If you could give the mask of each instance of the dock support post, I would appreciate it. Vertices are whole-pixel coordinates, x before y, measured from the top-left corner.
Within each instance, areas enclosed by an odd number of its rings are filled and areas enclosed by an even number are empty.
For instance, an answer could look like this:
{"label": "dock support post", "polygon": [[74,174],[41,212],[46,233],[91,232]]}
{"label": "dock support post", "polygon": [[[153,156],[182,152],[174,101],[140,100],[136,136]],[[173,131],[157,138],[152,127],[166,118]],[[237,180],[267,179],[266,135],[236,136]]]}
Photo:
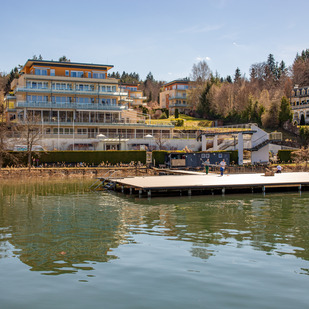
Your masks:
{"label": "dock support post", "polygon": [[222,188],[222,195],[226,194],[225,193],[225,188]]}
{"label": "dock support post", "polygon": [[253,194],[254,192],[254,188],[252,186],[251,191]]}
{"label": "dock support post", "polygon": [[150,196],[151,198],[151,190],[148,190],[147,194],[149,198]]}
{"label": "dock support post", "polygon": [[182,196],[182,190],[180,190],[180,196]]}
{"label": "dock support post", "polygon": [[140,189],[139,192],[139,197],[143,196],[142,195],[142,189]]}
{"label": "dock support post", "polygon": [[132,194],[132,188],[131,186],[129,190],[131,191],[129,191],[131,196]]}
{"label": "dock support post", "polygon": [[124,193],[124,186],[121,187],[121,192]]}
{"label": "dock support post", "polygon": [[262,187],[262,192],[265,193],[265,186]]}
{"label": "dock support post", "polygon": [[299,191],[301,191],[301,183],[298,188]]}
{"label": "dock support post", "polygon": [[191,196],[192,194],[192,192],[190,188],[188,191],[188,196]]}

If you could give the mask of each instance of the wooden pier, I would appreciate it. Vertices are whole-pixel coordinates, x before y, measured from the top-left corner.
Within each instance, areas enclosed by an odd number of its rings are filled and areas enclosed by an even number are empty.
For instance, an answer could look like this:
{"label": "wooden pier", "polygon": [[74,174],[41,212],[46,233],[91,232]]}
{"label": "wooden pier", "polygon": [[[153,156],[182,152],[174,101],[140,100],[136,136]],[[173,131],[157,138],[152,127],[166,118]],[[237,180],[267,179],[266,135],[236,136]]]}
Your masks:
{"label": "wooden pier", "polygon": [[144,176],[113,179],[109,179],[109,188],[120,192],[142,196],[169,195],[182,195],[205,194],[221,194],[230,193],[253,192],[287,191],[292,190],[305,190],[309,188],[309,172],[297,172],[293,173],[283,173],[272,176],[265,176],[265,174],[226,174],[222,176],[215,174],[206,174],[199,173],[180,175]]}

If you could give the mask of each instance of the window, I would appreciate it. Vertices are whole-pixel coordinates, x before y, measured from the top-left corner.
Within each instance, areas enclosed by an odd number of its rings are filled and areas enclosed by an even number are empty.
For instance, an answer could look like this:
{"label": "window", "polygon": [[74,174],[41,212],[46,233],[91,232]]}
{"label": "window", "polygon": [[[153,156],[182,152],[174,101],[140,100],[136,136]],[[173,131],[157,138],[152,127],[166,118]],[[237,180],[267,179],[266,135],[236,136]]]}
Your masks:
{"label": "window", "polygon": [[88,74],[88,78],[91,78],[91,72],[86,73]]}
{"label": "window", "polygon": [[112,99],[112,104],[115,105],[116,105],[116,99]]}
{"label": "window", "polygon": [[106,86],[101,86],[101,88],[102,92],[106,92]]}
{"label": "window", "polygon": [[50,69],[50,76],[55,76],[55,69]]}
{"label": "window", "polygon": [[77,129],[77,134],[82,135],[83,134],[87,134],[87,129]]}
{"label": "window", "polygon": [[43,69],[35,68],[35,75],[47,75],[47,69]]}
{"label": "window", "polygon": [[111,86],[107,86],[107,92],[111,92]]}
{"label": "window", "polygon": [[112,91],[115,92],[116,92],[116,86],[112,86]]}
{"label": "window", "polygon": [[71,71],[71,77],[83,77],[83,72],[81,71]]}
{"label": "window", "polygon": [[65,76],[69,76],[69,70],[65,70]]}
{"label": "window", "polygon": [[95,72],[93,72],[93,78],[100,79],[105,79],[105,73]]}

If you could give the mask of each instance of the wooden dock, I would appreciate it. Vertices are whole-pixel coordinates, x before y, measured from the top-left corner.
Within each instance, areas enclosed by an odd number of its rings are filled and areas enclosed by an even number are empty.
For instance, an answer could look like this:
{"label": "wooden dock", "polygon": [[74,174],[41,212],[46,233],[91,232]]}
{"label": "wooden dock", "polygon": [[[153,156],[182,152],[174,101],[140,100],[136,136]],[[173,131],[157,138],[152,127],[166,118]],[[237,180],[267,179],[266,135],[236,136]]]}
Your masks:
{"label": "wooden dock", "polygon": [[296,172],[294,173],[283,173],[272,176],[265,176],[265,174],[226,174],[222,176],[215,174],[209,174],[207,175],[200,173],[181,175],[144,176],[140,177],[133,177],[117,179],[110,179],[109,181],[114,184],[113,189],[124,193],[135,194],[141,196],[145,195],[149,197],[153,195],[178,195],[207,194],[218,194],[248,192],[266,192],[271,191],[306,190],[309,186],[309,172]]}

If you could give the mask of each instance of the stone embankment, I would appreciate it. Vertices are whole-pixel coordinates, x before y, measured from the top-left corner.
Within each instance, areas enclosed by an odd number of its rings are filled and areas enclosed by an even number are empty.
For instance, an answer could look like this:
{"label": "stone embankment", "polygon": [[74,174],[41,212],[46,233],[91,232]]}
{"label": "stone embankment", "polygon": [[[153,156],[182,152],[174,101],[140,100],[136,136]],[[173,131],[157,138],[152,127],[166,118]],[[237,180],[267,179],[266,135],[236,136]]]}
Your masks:
{"label": "stone embankment", "polygon": [[52,167],[50,168],[32,168],[30,172],[29,172],[28,168],[4,168],[0,169],[0,179],[17,178],[23,178],[27,177],[32,178],[88,178],[105,177],[112,174],[112,177],[124,177],[149,175],[155,175],[155,171],[149,168],[145,167],[82,167],[74,168],[76,167],[66,167],[68,168],[60,167]]}
{"label": "stone embankment", "polygon": [[[111,176],[114,178],[140,176],[145,176],[158,175],[161,173],[171,174],[168,169],[161,169],[151,168],[144,166],[117,167],[112,166],[108,167],[48,167],[40,168],[42,167],[31,168],[30,173],[28,168],[4,168],[0,169],[0,179],[21,178],[94,178]],[[228,174],[251,173],[263,173],[270,170],[276,171],[276,165],[272,166],[231,166],[227,167],[226,172]],[[297,166],[287,165],[283,167],[283,172],[299,172],[309,170],[306,166],[301,165]],[[209,173],[219,173],[219,167],[212,167]],[[204,169],[197,169],[196,171],[204,172]],[[182,170],[190,170],[185,168]]]}

